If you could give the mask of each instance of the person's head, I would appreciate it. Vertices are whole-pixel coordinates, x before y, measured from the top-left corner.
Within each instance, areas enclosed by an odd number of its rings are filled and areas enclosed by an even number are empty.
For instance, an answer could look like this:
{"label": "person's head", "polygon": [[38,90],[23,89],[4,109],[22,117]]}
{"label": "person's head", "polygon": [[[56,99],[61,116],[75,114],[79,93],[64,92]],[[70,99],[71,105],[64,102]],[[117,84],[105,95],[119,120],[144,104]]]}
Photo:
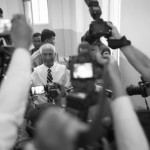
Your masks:
{"label": "person's head", "polygon": [[32,42],[35,48],[38,49],[40,48],[41,44],[41,34],[39,33],[34,33],[32,36]]}
{"label": "person's head", "polygon": [[55,61],[56,52],[55,47],[51,44],[47,43],[47,44],[42,45],[40,49],[40,54],[41,54],[44,65],[50,68],[52,65],[53,67],[54,59]]}
{"label": "person's head", "polygon": [[43,44],[48,43],[53,44],[51,45],[55,45],[55,36],[56,36],[54,32],[48,29],[44,29],[41,34],[41,41]]}
{"label": "person's head", "polygon": [[0,18],[3,18],[3,11],[0,7]]}

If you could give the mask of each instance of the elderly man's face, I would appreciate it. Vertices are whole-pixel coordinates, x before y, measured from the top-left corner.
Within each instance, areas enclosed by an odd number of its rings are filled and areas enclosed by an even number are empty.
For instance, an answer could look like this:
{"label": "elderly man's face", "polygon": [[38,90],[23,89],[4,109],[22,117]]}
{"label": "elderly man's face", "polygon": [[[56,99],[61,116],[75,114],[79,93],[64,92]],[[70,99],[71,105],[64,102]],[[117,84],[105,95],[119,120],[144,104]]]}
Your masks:
{"label": "elderly man's face", "polygon": [[42,58],[44,63],[47,67],[51,67],[53,65],[55,58],[55,54],[53,49],[49,47],[45,47],[47,48],[43,48],[42,53]]}

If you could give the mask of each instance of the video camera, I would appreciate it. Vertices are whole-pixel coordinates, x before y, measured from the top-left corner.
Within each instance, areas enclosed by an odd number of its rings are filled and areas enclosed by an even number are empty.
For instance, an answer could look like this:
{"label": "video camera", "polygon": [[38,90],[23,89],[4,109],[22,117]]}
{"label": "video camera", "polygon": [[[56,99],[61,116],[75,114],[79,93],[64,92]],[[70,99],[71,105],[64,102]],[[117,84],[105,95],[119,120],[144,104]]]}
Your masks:
{"label": "video camera", "polygon": [[126,89],[128,95],[132,96],[133,95],[140,95],[145,98],[146,97],[150,96],[150,83],[146,81],[145,81],[143,77],[141,77],[141,79],[142,81],[138,83],[138,85],[137,86],[133,85],[129,85]]}
{"label": "video camera", "polygon": [[82,41],[86,41],[90,43],[90,44],[97,43],[99,44],[100,42],[100,37],[104,37],[103,36],[107,38],[110,36],[111,36],[111,29],[102,18],[100,18],[102,13],[101,9],[99,5],[99,2],[96,0],[85,0],[86,3],[89,8],[89,13],[90,11],[91,17],[95,20],[91,22],[89,29],[81,39]]}

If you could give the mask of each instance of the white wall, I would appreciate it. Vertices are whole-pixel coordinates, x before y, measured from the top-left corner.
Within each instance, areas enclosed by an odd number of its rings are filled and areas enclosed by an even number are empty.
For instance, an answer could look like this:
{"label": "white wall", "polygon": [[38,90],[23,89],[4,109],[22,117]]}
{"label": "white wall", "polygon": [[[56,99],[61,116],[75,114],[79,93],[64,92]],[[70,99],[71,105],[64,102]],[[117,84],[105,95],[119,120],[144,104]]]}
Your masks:
{"label": "white wall", "polygon": [[0,6],[3,10],[4,14],[4,18],[12,18],[13,15],[19,13],[19,14],[23,14],[24,13],[23,8],[23,4],[22,0],[0,0]]}
{"label": "white wall", "polygon": [[[122,0],[121,7],[121,22],[120,26],[122,35],[126,35],[127,38],[132,41],[133,45],[134,45],[138,48],[149,57],[150,57],[150,41],[149,37],[150,33],[150,0]],[[140,79],[140,75],[127,61],[123,56],[122,54],[121,56],[121,60],[120,64],[124,83],[125,86],[131,83],[137,85]],[[143,99],[139,96],[134,96],[133,95],[132,100],[135,106],[140,107],[138,106],[143,106],[145,107],[144,99]],[[150,106],[150,98],[148,98],[149,104]]]}

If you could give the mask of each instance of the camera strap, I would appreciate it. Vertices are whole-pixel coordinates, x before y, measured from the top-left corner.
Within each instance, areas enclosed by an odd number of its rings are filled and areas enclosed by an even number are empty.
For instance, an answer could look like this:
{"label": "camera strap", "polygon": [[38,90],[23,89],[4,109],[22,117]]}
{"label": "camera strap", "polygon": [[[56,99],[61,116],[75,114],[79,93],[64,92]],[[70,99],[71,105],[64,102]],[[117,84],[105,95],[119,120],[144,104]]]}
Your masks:
{"label": "camera strap", "polygon": [[120,48],[126,46],[131,45],[131,41],[127,40],[128,39],[124,36],[120,39],[110,39],[106,40],[108,41],[108,46],[113,49],[114,49]]}

